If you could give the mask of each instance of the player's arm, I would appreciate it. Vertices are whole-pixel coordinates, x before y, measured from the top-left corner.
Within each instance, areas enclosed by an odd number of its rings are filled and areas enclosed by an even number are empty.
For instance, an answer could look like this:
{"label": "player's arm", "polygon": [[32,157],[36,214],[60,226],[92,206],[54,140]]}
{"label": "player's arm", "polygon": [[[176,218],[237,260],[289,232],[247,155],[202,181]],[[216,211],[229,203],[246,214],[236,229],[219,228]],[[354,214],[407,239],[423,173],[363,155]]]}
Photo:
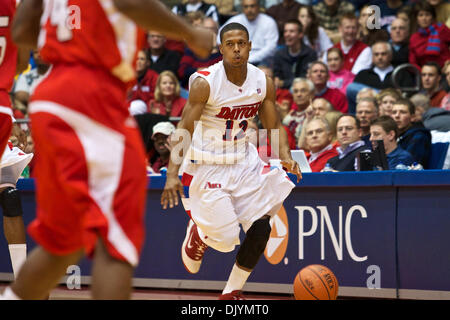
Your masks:
{"label": "player's arm", "polygon": [[279,144],[279,156],[282,161],[282,165],[290,172],[297,176],[297,182],[299,182],[301,178],[301,173],[297,162],[292,159],[287,134],[281,123],[280,118],[275,106],[275,97],[276,97],[274,84],[271,78],[266,77],[267,88],[266,92],[266,96],[259,110],[258,114],[264,128],[268,130],[268,136],[270,141],[272,135],[270,130],[278,130]]}
{"label": "player's arm", "polygon": [[182,198],[184,197],[183,186],[178,176],[179,169],[186,154],[182,154],[182,150],[187,150],[193,135],[195,123],[200,119],[203,109],[208,101],[210,90],[209,83],[204,79],[200,77],[194,80],[189,91],[189,98],[183,110],[181,119],[177,126],[177,133],[183,133],[180,135],[190,139],[179,138],[179,140],[175,141],[171,138],[172,153],[169,162],[166,176],[167,178],[166,183],[161,198],[161,204],[164,210],[168,204],[171,209],[174,205],[178,205],[178,192]]}
{"label": "player's arm", "polygon": [[152,30],[160,32],[170,38],[177,40],[185,41],[195,54],[204,58],[208,57],[212,49],[213,42],[212,40],[214,36],[212,32],[208,30],[194,27],[184,19],[176,15],[167,8],[161,1],[155,0],[114,0],[114,4],[117,9],[134,21],[140,26],[147,30]]}
{"label": "player's arm", "polygon": [[37,47],[37,41],[40,29],[40,20],[42,13],[43,8],[42,4],[42,0],[22,0],[17,8],[13,21],[11,33],[12,33],[12,38],[19,48],[19,50],[34,49]]}

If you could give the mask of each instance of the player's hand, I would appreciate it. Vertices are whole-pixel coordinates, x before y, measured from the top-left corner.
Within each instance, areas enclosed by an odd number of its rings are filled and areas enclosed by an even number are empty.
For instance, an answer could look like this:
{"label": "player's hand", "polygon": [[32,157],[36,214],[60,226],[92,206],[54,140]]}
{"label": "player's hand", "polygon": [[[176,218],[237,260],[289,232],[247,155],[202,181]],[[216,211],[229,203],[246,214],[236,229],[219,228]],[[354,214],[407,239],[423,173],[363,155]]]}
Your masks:
{"label": "player's hand", "polygon": [[161,198],[161,204],[163,209],[167,209],[167,204],[171,208],[178,205],[179,200],[178,193],[179,193],[181,198],[184,198],[184,191],[183,186],[178,176],[174,177],[169,177],[168,175],[166,182]]}
{"label": "player's hand", "polygon": [[215,39],[215,34],[211,31],[207,29],[203,28],[194,28],[194,34],[190,38],[186,40],[187,45],[191,48],[195,55],[201,58],[207,58],[211,54],[212,50],[215,45],[213,39]]}
{"label": "player's hand", "polygon": [[302,174],[299,167],[298,163],[294,160],[293,159],[289,159],[287,160],[282,160],[281,163],[283,167],[288,172],[293,174],[297,176],[297,183],[299,183],[302,178]]}

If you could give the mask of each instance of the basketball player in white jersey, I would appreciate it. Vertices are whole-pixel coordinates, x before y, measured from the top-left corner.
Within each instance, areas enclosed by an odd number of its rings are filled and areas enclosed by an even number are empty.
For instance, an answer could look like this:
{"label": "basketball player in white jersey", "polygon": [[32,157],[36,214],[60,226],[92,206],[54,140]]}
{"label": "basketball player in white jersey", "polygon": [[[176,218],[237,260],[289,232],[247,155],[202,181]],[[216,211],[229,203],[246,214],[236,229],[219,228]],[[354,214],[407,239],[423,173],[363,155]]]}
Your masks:
{"label": "basketball player in white jersey", "polygon": [[[190,79],[190,94],[178,126],[178,133],[189,132],[193,139],[181,165],[177,158],[179,147],[183,142],[175,135],[170,138],[174,148],[168,168],[166,185],[162,194],[161,203],[164,209],[178,204],[178,191],[182,199],[184,207],[191,218],[182,248],[182,260],[186,269],[191,273],[198,273],[205,249],[209,246],[221,252],[231,252],[239,243],[240,223],[247,234],[238,251],[236,260],[227,283],[219,299],[228,300],[243,299],[241,291],[266,246],[271,230],[269,222],[270,217],[277,213],[284,200],[295,186],[282,169],[263,171],[265,164],[259,157],[255,147],[246,139],[246,131],[248,123],[255,115],[259,116],[270,137],[272,130],[279,133],[279,154],[283,167],[297,176],[297,181],[301,180],[301,173],[297,163],[291,157],[287,137],[275,108],[275,91],[273,82],[260,70],[247,62],[251,45],[248,32],[242,24],[232,23],[222,28],[220,50],[223,56],[223,61],[193,74]],[[189,198],[184,197],[183,186],[189,186]],[[181,181],[178,176],[180,166],[183,173]]]}

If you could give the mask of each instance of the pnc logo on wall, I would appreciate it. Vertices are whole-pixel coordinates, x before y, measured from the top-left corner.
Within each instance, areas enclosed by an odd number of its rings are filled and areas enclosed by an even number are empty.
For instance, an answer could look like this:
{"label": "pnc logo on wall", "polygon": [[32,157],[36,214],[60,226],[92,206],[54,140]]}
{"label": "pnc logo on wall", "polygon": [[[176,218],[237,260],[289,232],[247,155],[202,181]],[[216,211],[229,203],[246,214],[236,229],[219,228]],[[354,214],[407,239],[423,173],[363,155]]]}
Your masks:
{"label": "pnc logo on wall", "polygon": [[289,236],[288,218],[285,209],[282,205],[277,214],[271,218],[270,223],[272,230],[264,252],[265,257],[269,263],[276,265],[282,261],[285,255],[287,248]]}

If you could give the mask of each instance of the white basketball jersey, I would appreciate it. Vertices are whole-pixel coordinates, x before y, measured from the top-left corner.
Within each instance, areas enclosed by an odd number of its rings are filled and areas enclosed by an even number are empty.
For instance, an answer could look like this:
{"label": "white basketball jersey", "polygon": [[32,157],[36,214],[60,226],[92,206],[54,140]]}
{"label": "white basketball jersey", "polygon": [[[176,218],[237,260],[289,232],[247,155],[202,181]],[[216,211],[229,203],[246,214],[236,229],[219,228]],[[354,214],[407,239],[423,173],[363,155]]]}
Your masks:
{"label": "white basketball jersey", "polygon": [[196,124],[190,148],[187,154],[187,159],[194,160],[198,163],[231,164],[243,160],[248,149],[248,139],[246,135],[249,120],[256,115],[266,95],[266,76],[259,68],[247,63],[247,76],[243,85],[239,87],[228,80],[225,71],[222,60],[221,61],[190,76],[189,87],[197,77],[201,77],[208,81],[210,89],[209,99],[201,115],[200,122]]}

